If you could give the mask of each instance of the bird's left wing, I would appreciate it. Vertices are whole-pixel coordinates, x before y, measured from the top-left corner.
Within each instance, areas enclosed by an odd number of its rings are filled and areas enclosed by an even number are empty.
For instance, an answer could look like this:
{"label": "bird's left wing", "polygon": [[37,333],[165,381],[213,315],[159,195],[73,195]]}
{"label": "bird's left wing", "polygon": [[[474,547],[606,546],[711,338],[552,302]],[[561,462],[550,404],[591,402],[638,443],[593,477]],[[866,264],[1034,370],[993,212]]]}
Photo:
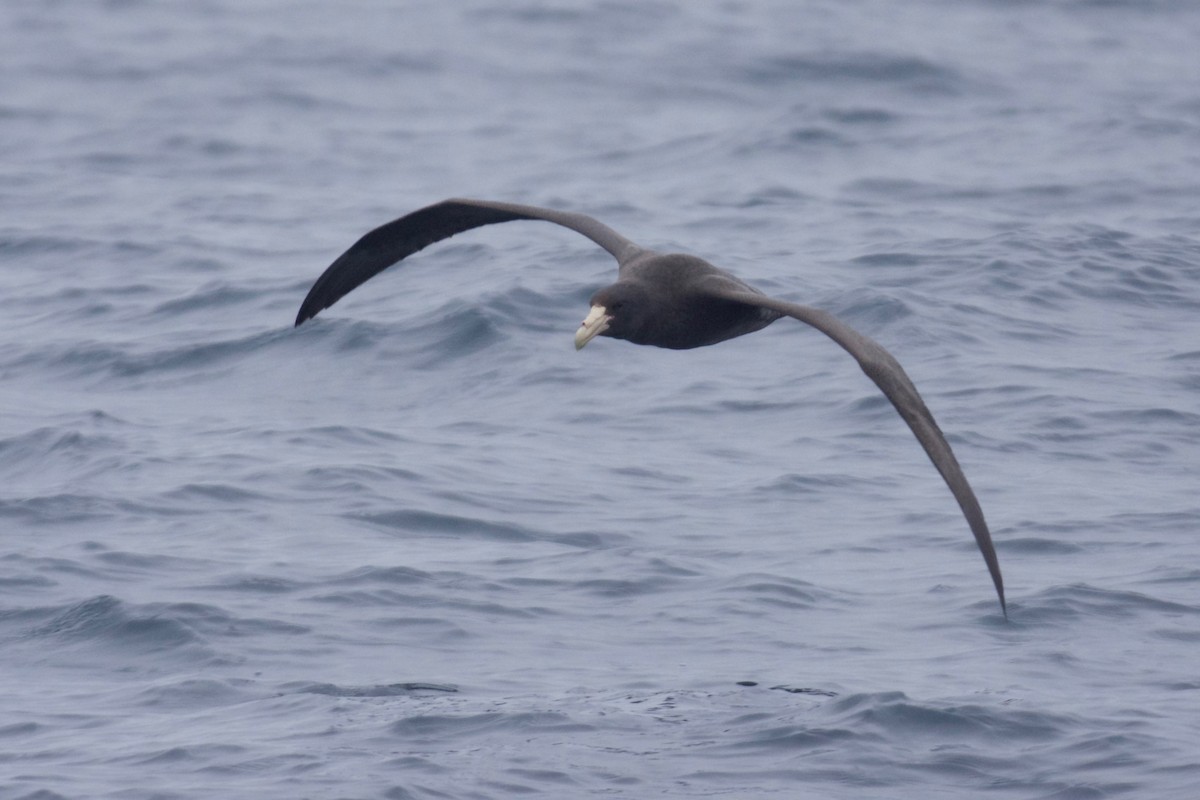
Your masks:
{"label": "bird's left wing", "polygon": [[768,309],[793,318],[817,328],[836,342],[854,357],[868,377],[880,388],[909,426],[948,486],[964,514],[989,570],[1003,611],[1007,615],[1002,576],[994,546],[979,503],[949,444],[914,385],[897,360],[881,345],[847,325],[828,312],[719,284],[709,286],[710,294],[732,301]]}

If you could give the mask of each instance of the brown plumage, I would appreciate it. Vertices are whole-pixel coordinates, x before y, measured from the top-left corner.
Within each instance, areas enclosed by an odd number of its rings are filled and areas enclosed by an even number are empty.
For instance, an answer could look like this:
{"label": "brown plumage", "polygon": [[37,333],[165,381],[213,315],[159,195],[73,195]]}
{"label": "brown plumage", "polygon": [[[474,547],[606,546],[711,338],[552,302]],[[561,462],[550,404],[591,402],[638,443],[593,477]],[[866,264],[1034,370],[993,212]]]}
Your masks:
{"label": "brown plumage", "polygon": [[941,430],[903,368],[887,350],[827,312],[766,296],[732,275],[696,257],[680,254],[664,254],[642,248],[591,217],[581,214],[508,203],[453,198],[413,212],[367,233],[341,256],[317,279],[301,306],[295,324],[300,325],[384,269],[435,242],[476,227],[515,220],[542,220],[562,225],[583,234],[614,256],[619,269],[617,282],[595,293],[591,310],[576,336],[576,346],[581,348],[597,335],[673,349],[686,349],[710,345],[762,329],[777,320],[788,316],[819,329],[851,354],[905,420],[947,484],[965,516],[990,573],[1005,616],[1006,604],[998,559],[978,501]]}

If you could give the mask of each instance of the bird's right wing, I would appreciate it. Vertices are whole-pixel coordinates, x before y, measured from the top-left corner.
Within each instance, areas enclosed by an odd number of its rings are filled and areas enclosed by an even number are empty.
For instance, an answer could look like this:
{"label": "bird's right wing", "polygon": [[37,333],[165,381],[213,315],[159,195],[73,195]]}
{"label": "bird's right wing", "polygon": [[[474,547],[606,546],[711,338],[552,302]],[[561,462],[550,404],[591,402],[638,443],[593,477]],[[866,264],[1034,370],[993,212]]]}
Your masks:
{"label": "bird's right wing", "polygon": [[381,271],[433,243],[479,226],[518,220],[543,220],[567,227],[587,237],[610,253],[622,264],[642,252],[641,248],[609,227],[586,215],[525,205],[466,199],[451,199],[420,209],[368,232],[330,265],[314,284],[300,307],[295,324],[299,326]]}
{"label": "bird's right wing", "polygon": [[826,334],[854,357],[862,369],[887,397],[908,425],[945,481],[962,510],[985,561],[999,598],[1003,612],[1007,615],[1002,577],[995,549],[979,503],[949,444],[911,380],[896,359],[882,346],[825,311],[730,287],[715,284],[708,287],[711,293],[724,299],[768,309],[793,318],[812,326]]}

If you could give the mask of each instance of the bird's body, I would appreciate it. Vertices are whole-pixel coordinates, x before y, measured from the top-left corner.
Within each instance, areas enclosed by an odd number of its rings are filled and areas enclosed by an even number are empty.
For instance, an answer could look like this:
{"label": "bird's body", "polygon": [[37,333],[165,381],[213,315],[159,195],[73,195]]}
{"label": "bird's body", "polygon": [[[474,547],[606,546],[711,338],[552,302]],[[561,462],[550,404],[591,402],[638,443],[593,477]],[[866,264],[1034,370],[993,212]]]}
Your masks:
{"label": "bird's body", "polygon": [[710,345],[762,329],[782,316],[777,312],[724,299],[707,290],[718,288],[756,293],[757,291],[730,274],[695,256],[673,253],[664,254],[646,250],[622,268],[618,282],[593,296],[592,304],[610,307],[614,301],[620,303],[622,293],[647,305],[646,313],[639,318],[653,323],[648,329],[625,330],[614,324],[603,334],[635,343],[673,349],[688,349]]}
{"label": "bird's body", "polygon": [[592,295],[591,310],[575,336],[576,348],[581,348],[597,336],[623,339],[633,343],[680,350],[711,345],[761,329],[786,316],[816,327],[848,351],[896,408],[943,477],[962,510],[990,572],[1002,609],[1006,612],[1003,582],[995,550],[980,506],[949,445],[912,382],[894,357],[883,347],[825,311],[769,297],[730,274],[693,255],[659,253],[641,247],[587,215],[522,205],[478,200],[453,199],[417,210],[367,233],[336,260],[315,282],[297,314],[297,326],[386,268],[434,242],[482,225],[519,220],[541,220],[563,225],[591,239],[618,259],[618,281]]}

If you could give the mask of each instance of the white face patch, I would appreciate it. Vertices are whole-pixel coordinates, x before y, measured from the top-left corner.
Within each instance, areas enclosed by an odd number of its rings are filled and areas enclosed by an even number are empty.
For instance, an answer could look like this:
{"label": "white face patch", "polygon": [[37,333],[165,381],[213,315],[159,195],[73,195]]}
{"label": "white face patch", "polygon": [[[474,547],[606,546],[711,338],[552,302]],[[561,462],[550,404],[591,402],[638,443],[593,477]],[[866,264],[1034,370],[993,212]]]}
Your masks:
{"label": "white face patch", "polygon": [[581,349],[596,336],[608,329],[611,316],[607,314],[606,307],[594,305],[575,334],[575,346],[577,350]]}

